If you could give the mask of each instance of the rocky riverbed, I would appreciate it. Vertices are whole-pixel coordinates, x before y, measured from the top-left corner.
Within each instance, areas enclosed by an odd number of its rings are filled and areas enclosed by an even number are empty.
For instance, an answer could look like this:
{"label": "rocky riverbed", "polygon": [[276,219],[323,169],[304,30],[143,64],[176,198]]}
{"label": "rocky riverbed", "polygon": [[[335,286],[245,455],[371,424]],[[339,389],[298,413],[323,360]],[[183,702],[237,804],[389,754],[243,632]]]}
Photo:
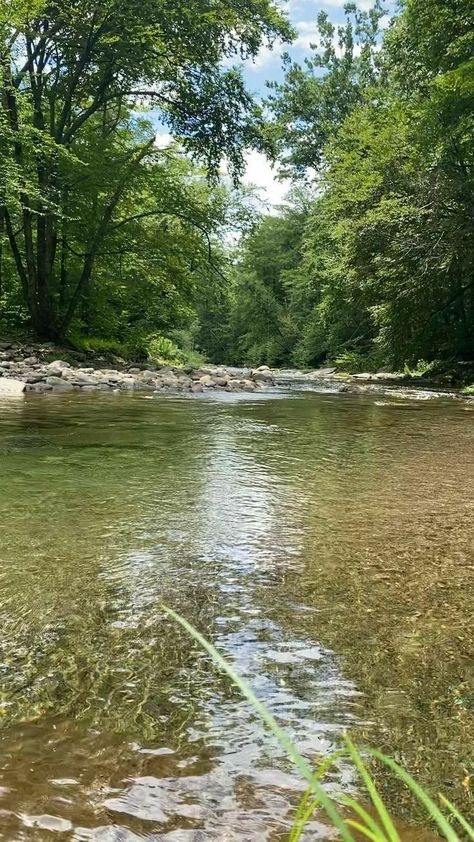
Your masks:
{"label": "rocky riverbed", "polygon": [[49,345],[0,341],[0,394],[44,393],[141,390],[156,393],[198,393],[222,390],[228,392],[253,392],[271,389],[289,389],[378,395],[391,398],[424,400],[444,398],[468,399],[459,392],[424,388],[422,384],[405,383],[400,375],[385,372],[348,375],[339,373],[333,368],[323,368],[307,372],[291,370],[272,370],[266,365],[254,369],[210,366],[196,367],[155,366],[150,363],[126,363],[116,361],[112,364],[98,357],[88,358],[80,352],[55,348]]}
{"label": "rocky riverbed", "polygon": [[266,365],[255,369],[234,369],[219,367],[187,367],[155,366],[150,363],[124,364],[113,368],[108,365],[90,364],[79,361],[71,362],[59,358],[51,360],[52,350],[49,346],[33,345],[28,346],[0,341],[0,394],[29,392],[52,393],[75,391],[113,391],[144,390],[154,392],[180,392],[199,393],[211,390],[240,391],[253,392],[275,385],[275,377]]}

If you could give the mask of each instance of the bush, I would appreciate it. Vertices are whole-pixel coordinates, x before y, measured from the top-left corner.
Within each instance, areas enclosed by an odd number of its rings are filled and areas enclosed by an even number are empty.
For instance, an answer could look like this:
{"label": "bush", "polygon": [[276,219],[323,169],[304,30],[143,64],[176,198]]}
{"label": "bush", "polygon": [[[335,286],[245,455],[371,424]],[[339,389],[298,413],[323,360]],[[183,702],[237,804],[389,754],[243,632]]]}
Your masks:
{"label": "bush", "polygon": [[91,337],[72,336],[69,340],[75,349],[88,353],[115,356],[125,359],[129,356],[129,349],[127,344],[113,338]]}
{"label": "bush", "polygon": [[429,362],[422,359],[417,361],[415,366],[411,367],[406,364],[404,368],[404,373],[412,377],[423,377],[431,373],[436,364],[435,362]]}
{"label": "bush", "polygon": [[383,367],[384,361],[382,354],[374,353],[365,354],[358,352],[345,351],[338,355],[334,361],[335,365],[340,369],[349,373],[374,372]]}
{"label": "bush", "polygon": [[170,339],[159,334],[153,334],[147,338],[147,343],[148,359],[156,364],[165,365],[181,365],[187,362],[186,354]]}

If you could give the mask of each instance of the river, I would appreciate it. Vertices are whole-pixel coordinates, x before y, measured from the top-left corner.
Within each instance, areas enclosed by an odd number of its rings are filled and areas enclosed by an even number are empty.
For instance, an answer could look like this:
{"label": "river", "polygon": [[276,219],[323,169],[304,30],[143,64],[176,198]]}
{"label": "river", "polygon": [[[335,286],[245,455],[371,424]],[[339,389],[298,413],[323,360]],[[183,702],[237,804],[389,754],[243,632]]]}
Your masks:
{"label": "river", "polygon": [[[188,398],[117,395],[32,396],[0,404],[1,641],[0,752],[0,838],[13,842],[60,839],[110,842],[284,839],[303,785],[254,713],[181,628],[163,615],[162,604],[171,605],[204,632],[250,681],[311,762],[317,763],[337,747],[344,728],[401,759],[435,794],[440,788],[469,813],[474,717],[472,584],[474,576],[474,413],[461,403],[382,401],[359,396],[285,392]],[[395,814],[419,819],[405,794],[382,773],[378,780]],[[332,792],[357,786],[350,765],[341,761],[326,781]],[[327,837],[326,826],[317,819],[307,838]]]}

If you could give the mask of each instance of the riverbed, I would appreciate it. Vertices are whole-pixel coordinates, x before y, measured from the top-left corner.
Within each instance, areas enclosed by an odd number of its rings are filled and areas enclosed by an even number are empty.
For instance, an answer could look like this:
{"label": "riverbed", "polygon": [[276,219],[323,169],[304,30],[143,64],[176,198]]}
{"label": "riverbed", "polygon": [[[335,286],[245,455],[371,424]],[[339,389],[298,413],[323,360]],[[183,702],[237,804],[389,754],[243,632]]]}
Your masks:
{"label": "riverbed", "polygon": [[[441,789],[469,814],[474,724],[472,589],[474,574],[474,411],[460,402],[389,401],[361,395],[266,392],[251,394],[216,393],[194,397],[133,394],[32,395],[0,403],[0,489],[1,557],[0,838],[13,842],[58,839],[109,842],[285,839],[303,784],[254,713],[193,642],[163,613],[162,604],[171,605],[207,635],[249,680],[311,762],[317,763],[337,747],[344,729],[394,755],[436,793]],[[395,814],[419,820],[409,800],[383,775],[379,780]],[[326,781],[331,792],[356,788],[351,767],[341,760]],[[326,838],[329,829],[317,818],[307,838]]]}

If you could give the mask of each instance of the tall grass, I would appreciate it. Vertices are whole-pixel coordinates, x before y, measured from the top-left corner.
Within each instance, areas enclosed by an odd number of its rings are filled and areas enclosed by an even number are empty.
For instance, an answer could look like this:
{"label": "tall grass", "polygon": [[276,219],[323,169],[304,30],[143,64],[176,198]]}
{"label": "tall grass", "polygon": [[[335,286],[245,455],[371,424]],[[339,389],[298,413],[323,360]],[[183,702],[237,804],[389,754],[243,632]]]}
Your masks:
{"label": "tall grass", "polygon": [[[303,758],[286,732],[281,728],[265,705],[259,700],[251,688],[219,651],[184,618],[165,605],[164,610],[167,615],[182,626],[201,647],[208,652],[215,664],[226,673],[266,724],[308,785],[307,789],[296,811],[288,842],[299,842],[315,812],[323,811],[344,842],[356,842],[354,832],[373,842],[401,842],[401,837],[366,765],[362,755],[372,757],[387,767],[394,776],[403,782],[426,812],[427,818],[435,827],[440,836],[450,842],[459,842],[467,837],[474,842],[474,828],[448,799],[439,794],[439,800],[444,811],[413,778],[409,773],[392,759],[376,749],[365,747],[362,753],[354,744],[348,735],[344,735],[344,747],[330,756],[315,771]],[[343,794],[335,798],[328,795],[321,782],[331,767],[342,755],[350,758],[357,770],[371,808],[370,812],[355,799]]]}

